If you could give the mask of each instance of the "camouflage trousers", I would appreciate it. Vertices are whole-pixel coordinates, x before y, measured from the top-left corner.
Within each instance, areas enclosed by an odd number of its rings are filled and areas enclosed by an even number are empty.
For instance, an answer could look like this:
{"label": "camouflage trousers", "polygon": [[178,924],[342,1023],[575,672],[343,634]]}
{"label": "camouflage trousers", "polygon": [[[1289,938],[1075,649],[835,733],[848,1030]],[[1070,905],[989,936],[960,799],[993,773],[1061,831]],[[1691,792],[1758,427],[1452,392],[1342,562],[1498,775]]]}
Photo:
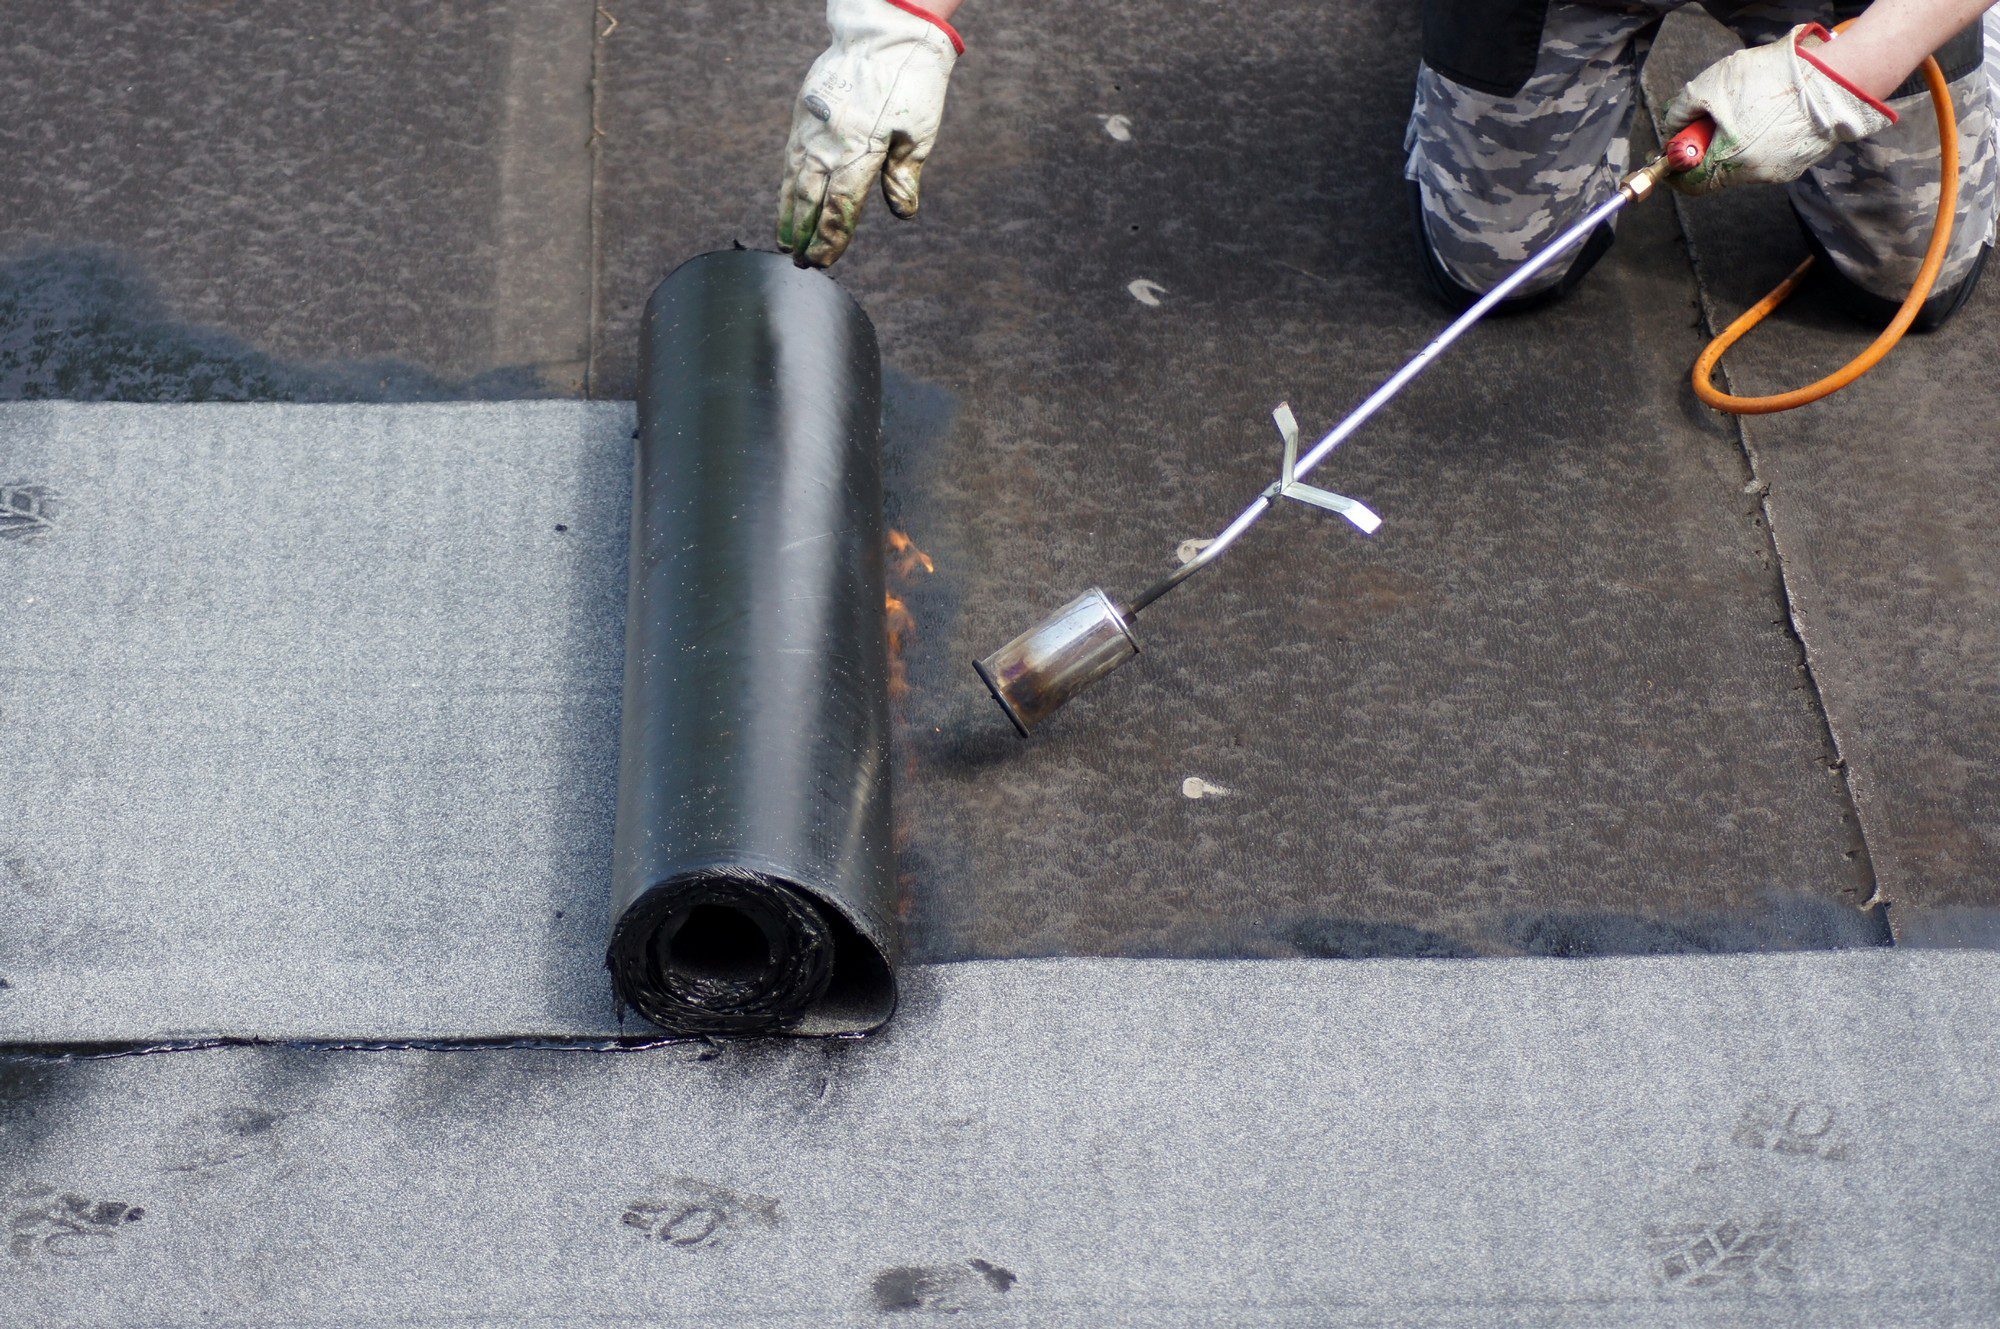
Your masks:
{"label": "camouflage trousers", "polygon": [[[1425,234],[1444,269],[1470,290],[1485,291],[1610,192],[1631,166],[1630,133],[1638,100],[1638,71],[1660,19],[1684,0],[1628,0],[1624,3],[1555,0],[1549,7],[1534,74],[1517,97],[1501,97],[1471,90],[1421,66],[1406,141],[1406,176],[1420,186]],[[1865,140],[1841,146],[1788,187],[1793,207],[1850,281],[1875,294],[1898,301],[1908,290],[1929,240],[1938,194],[1938,150],[1928,95],[1922,93],[1890,102],[1899,122]],[[2000,67],[2000,13],[1985,20],[1986,57],[1979,68],[1950,85],[1960,129],[1961,185],[1950,253],[1936,284],[1941,291],[1959,281],[1994,234],[1997,177],[1993,80]],[[1828,5],[1807,0],[1771,0],[1734,13],[1728,24],[1747,45],[1774,41],[1800,22],[1832,22]],[[1561,280],[1567,265],[1558,263],[1522,291],[1530,295]]]}

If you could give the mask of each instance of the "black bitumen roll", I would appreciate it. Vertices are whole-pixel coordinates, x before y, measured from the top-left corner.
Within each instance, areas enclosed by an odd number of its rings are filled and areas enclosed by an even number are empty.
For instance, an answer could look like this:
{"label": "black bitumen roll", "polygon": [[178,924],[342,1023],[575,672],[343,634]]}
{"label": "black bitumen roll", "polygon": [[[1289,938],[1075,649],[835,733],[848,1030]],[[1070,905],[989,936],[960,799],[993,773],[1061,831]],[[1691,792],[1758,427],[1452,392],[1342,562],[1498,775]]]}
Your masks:
{"label": "black bitumen roll", "polygon": [[880,365],[873,329],[862,310],[829,278],[773,253],[729,250],[688,260],[655,289],[643,314],[612,935],[606,956],[620,1001],[665,1030],[687,1034],[846,1033],[878,1027],[894,1009],[894,878],[889,816],[888,699],[880,445]]}

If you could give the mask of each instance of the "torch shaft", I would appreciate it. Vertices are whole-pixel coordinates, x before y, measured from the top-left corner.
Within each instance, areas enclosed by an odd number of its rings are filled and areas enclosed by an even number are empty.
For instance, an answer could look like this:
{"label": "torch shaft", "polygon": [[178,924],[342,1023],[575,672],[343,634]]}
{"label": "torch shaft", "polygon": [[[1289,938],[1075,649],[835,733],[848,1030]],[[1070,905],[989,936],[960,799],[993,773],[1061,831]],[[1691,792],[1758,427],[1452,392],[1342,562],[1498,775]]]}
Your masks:
{"label": "torch shaft", "polygon": [[[1302,477],[1343,443],[1479,320],[1536,275],[1583,240],[1626,203],[1643,194],[1629,183],[1646,172],[1640,171],[1613,194],[1534,255],[1473,304],[1315,444],[1295,465],[1294,477]],[[1215,560],[1272,507],[1276,485],[1263,492],[1199,552],[1134,598],[1126,608],[1127,615],[1135,615]]]}

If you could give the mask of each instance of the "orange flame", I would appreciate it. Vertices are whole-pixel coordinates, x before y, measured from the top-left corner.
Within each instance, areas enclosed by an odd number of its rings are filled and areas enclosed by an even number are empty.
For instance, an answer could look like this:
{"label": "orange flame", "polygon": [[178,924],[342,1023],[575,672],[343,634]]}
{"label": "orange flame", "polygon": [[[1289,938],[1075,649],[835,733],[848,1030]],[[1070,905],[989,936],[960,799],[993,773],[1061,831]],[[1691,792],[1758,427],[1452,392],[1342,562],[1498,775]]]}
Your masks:
{"label": "orange flame", "polygon": [[[885,593],[885,623],[889,665],[888,692],[899,728],[902,717],[900,701],[909,693],[911,687],[904,655],[905,644],[915,635],[915,621],[904,599],[891,588]],[[888,570],[892,586],[900,586],[919,573],[934,574],[935,562],[902,531],[891,528],[887,532]],[[892,831],[892,847],[899,855],[907,845],[911,833],[906,801],[899,801]],[[906,872],[898,877],[898,917],[906,917],[914,899],[911,875]],[[904,745],[904,779],[915,775],[916,756],[914,747]]]}
{"label": "orange flame", "polygon": [[[909,689],[906,666],[903,659],[903,649],[906,642],[914,634],[915,622],[902,598],[890,590],[885,599],[890,672],[889,691],[892,699],[906,695]],[[907,580],[919,570],[927,574],[935,572],[935,562],[903,532],[892,528],[887,533],[891,574],[898,581]]]}
{"label": "orange flame", "polygon": [[929,555],[915,545],[908,535],[893,528],[888,531],[887,537],[893,560],[893,570],[898,577],[907,578],[919,568],[926,574],[935,573],[935,564]]}
{"label": "orange flame", "polygon": [[904,696],[909,690],[906,667],[903,658],[903,647],[905,640],[914,630],[914,620],[908,611],[904,601],[892,592],[885,596],[886,621],[889,655],[889,694],[892,699]]}

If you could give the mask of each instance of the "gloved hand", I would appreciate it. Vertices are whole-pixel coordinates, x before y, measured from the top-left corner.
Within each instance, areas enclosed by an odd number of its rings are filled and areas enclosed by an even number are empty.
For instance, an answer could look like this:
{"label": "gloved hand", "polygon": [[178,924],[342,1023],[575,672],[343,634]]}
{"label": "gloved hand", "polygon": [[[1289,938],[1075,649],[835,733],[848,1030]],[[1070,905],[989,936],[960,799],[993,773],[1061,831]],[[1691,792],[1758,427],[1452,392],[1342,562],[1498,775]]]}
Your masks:
{"label": "gloved hand", "polygon": [[899,218],[909,219],[918,212],[920,172],[936,141],[949,76],[963,45],[949,24],[904,0],[827,0],[827,20],[834,42],[812,65],[795,108],[779,211],[778,240],[800,266],[827,266],[839,258],[851,239],[869,188],[879,174],[886,203]]}
{"label": "gloved hand", "polygon": [[1700,166],[1669,178],[1686,193],[1705,194],[1738,183],[1782,183],[1792,181],[1837,146],[1872,134],[1896,121],[1895,113],[1833,71],[1813,51],[1833,38],[1820,24],[1804,24],[1772,43],[1739,51],[1709,67],[1676,95],[1663,114],[1663,132],[1669,137],[1705,112],[1717,123],[1713,142]]}

